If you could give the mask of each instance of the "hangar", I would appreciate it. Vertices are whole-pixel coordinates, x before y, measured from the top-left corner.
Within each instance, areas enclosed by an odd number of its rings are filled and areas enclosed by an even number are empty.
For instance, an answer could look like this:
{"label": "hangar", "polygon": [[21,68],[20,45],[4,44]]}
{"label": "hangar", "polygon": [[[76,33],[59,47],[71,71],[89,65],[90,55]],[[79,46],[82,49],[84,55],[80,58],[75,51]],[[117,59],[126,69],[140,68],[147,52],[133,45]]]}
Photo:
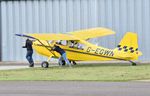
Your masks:
{"label": "hangar", "polygon": [[[103,38],[98,38],[90,41],[93,43],[104,46],[110,48],[115,48],[124,34],[129,31],[137,32],[139,36],[139,49],[143,52],[143,56],[140,57],[140,61],[150,61],[150,49],[149,51],[150,45],[149,39],[150,31],[150,0],[1,0],[0,3],[0,41],[0,61],[26,61],[25,57],[26,51],[20,47],[24,44],[21,43],[26,39],[17,38],[13,35],[16,33],[63,33],[77,30],[90,28],[97,27],[104,27],[109,28],[115,31],[116,35],[111,36]],[[34,55],[34,60],[39,61],[45,59],[35,54]]]}

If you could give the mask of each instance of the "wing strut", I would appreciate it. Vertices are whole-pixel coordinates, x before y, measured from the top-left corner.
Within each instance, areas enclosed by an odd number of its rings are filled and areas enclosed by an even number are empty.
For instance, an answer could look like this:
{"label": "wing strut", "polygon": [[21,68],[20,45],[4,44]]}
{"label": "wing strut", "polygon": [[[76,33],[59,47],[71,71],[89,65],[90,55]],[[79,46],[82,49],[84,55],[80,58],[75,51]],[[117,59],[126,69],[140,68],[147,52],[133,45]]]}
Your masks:
{"label": "wing strut", "polygon": [[[48,50],[55,56],[56,56],[52,51],[43,44],[40,40],[35,38],[37,41],[38,41]],[[51,49],[53,48],[49,45],[49,46]],[[47,43],[49,44],[48,41]]]}
{"label": "wing strut", "polygon": [[[48,50],[55,56],[57,56],[48,48],[38,39],[34,37],[22,34],[15,34],[16,36],[25,37],[37,40],[37,42],[38,40],[40,44],[41,44]],[[48,41],[47,40],[47,42],[48,44],[51,49],[53,48],[49,45]]]}

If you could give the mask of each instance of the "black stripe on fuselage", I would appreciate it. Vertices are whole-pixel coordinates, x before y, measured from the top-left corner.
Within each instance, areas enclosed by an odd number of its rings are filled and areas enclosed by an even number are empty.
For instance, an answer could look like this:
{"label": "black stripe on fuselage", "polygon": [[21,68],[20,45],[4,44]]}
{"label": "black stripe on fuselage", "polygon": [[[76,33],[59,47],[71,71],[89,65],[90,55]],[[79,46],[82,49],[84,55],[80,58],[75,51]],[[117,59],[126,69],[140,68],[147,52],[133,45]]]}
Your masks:
{"label": "black stripe on fuselage", "polygon": [[[88,55],[98,56],[107,58],[120,60],[124,60],[124,59],[117,58],[113,57],[103,56],[99,54],[94,54],[82,52],[73,50],[65,49],[63,50],[73,52],[80,53]],[[45,44],[45,46],[38,44],[34,44],[34,46],[39,46],[51,48],[50,46],[46,46]],[[125,60],[125,61],[126,61],[127,60]]]}

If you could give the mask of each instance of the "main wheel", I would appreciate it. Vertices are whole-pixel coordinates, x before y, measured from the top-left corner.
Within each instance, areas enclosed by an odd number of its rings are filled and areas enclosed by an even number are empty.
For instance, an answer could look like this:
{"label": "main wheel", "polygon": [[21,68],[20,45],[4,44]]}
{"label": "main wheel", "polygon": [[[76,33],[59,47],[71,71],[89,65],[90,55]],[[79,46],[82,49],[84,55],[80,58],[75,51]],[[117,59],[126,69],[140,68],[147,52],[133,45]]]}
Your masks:
{"label": "main wheel", "polygon": [[78,64],[74,61],[73,60],[73,65],[77,65]]}
{"label": "main wheel", "polygon": [[68,61],[74,65],[76,65],[78,64],[74,61]]}
{"label": "main wheel", "polygon": [[49,66],[49,63],[47,61],[43,61],[41,64],[41,67],[46,68],[50,67]]}
{"label": "main wheel", "polygon": [[[60,61],[62,62],[62,66],[65,66],[66,63],[65,60]],[[59,65],[61,65],[60,62],[59,63],[58,61]]]}

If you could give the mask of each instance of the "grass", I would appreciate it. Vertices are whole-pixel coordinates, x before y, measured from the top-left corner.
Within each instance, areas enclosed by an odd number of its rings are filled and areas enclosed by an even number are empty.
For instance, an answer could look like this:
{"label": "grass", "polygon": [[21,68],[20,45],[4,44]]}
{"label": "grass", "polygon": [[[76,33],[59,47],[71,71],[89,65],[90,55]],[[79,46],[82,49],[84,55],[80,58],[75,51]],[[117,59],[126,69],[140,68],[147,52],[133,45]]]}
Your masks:
{"label": "grass", "polygon": [[32,68],[24,69],[10,70],[6,70],[0,71],[0,80],[60,80],[64,81],[65,80],[70,81],[68,80],[74,81],[72,80],[83,81],[123,81],[140,80],[149,79],[150,81],[150,64],[143,64],[136,66],[132,66],[128,64],[87,64],[85,65],[77,65],[72,67],[74,68],[62,67],[63,68],[55,67],[50,67],[46,69],[42,68]]}

